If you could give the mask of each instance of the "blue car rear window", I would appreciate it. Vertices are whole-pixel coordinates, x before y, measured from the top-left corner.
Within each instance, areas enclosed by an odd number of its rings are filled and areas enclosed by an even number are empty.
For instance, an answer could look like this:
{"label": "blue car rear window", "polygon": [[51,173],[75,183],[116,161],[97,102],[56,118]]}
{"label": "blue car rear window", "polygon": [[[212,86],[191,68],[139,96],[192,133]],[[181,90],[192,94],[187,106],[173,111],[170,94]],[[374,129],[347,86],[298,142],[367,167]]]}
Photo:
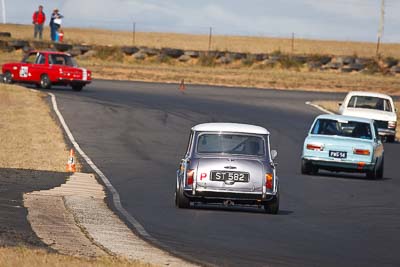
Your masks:
{"label": "blue car rear window", "polygon": [[368,123],[353,121],[340,121],[328,119],[318,119],[315,124],[311,132],[312,134],[327,135],[332,135],[350,137],[355,138],[368,139],[372,139],[372,133],[370,124]]}

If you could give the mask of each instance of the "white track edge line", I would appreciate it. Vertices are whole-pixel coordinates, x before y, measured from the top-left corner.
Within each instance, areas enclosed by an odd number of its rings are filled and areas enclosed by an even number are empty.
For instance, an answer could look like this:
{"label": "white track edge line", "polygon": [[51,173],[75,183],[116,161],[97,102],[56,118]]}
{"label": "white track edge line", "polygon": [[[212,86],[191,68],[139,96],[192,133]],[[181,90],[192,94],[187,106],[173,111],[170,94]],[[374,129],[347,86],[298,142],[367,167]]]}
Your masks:
{"label": "white track edge line", "polygon": [[309,105],[314,107],[318,109],[323,112],[327,113],[328,114],[336,114],[316,104],[311,103],[313,102],[308,101],[304,103],[307,105]]}
{"label": "white track edge line", "polygon": [[158,244],[159,242],[149,234],[139,222],[123,208],[120,199],[119,193],[114,187],[109,180],[105,175],[94,163],[86,154],[81,148],[79,144],[76,141],[58,108],[56,97],[53,93],[48,93],[51,97],[54,110],[58,117],[69,139],[77,151],[92,169],[97,173],[111,193],[113,198],[113,202],[116,208],[131,224],[141,236],[150,241],[154,242]]}

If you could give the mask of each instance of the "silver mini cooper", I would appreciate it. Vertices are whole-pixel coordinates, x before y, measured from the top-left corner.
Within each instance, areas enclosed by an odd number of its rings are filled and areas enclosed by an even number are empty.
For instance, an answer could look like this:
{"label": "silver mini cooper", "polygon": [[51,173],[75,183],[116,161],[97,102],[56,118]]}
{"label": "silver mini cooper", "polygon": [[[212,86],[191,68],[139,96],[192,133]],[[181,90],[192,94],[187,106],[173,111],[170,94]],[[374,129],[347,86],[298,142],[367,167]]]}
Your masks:
{"label": "silver mini cooper", "polygon": [[180,208],[189,208],[191,202],[210,203],[222,203],[227,206],[238,204],[243,205],[255,205],[264,208],[267,213],[276,214],[279,210],[279,182],[276,172],[276,165],[273,161],[277,154],[275,150],[270,150],[269,132],[264,128],[252,125],[231,123],[207,123],[194,126],[191,130],[189,141],[185,156],[181,161],[177,173],[175,200],[176,206]]}

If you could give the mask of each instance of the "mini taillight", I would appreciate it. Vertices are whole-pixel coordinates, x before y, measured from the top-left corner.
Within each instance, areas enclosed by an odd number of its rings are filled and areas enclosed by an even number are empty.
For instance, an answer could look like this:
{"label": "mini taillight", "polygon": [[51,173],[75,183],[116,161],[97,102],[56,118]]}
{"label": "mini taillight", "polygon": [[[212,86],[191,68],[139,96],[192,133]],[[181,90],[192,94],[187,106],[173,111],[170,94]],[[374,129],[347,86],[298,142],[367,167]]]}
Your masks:
{"label": "mini taillight", "polygon": [[188,169],[187,174],[187,183],[188,185],[192,185],[193,184],[194,176],[194,170],[190,169]]}
{"label": "mini taillight", "polygon": [[306,146],[308,150],[310,150],[323,151],[324,147],[322,144],[307,144],[307,146]]}
{"label": "mini taillight", "polygon": [[355,149],[357,148],[353,149],[353,153],[359,155],[368,155],[366,156],[370,155],[370,151],[367,149]]}
{"label": "mini taillight", "polygon": [[395,129],[396,128],[397,122],[395,121],[389,121],[388,124],[388,128]]}
{"label": "mini taillight", "polygon": [[268,189],[272,189],[273,187],[273,174],[271,173],[267,173],[266,175],[265,173],[266,185],[266,186]]}

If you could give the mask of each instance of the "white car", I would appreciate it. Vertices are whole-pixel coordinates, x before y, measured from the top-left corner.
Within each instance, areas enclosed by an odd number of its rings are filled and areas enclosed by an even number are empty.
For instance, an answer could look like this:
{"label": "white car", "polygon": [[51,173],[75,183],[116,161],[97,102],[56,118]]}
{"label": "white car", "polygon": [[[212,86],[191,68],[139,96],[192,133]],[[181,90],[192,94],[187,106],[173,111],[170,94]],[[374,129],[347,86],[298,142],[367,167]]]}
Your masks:
{"label": "white car", "polygon": [[389,142],[394,142],[396,133],[397,119],[396,110],[392,98],[387,95],[378,93],[355,91],[353,91],[348,93],[343,102],[344,103],[340,103],[339,114],[344,115],[364,118],[373,119],[378,129],[379,135]]}

